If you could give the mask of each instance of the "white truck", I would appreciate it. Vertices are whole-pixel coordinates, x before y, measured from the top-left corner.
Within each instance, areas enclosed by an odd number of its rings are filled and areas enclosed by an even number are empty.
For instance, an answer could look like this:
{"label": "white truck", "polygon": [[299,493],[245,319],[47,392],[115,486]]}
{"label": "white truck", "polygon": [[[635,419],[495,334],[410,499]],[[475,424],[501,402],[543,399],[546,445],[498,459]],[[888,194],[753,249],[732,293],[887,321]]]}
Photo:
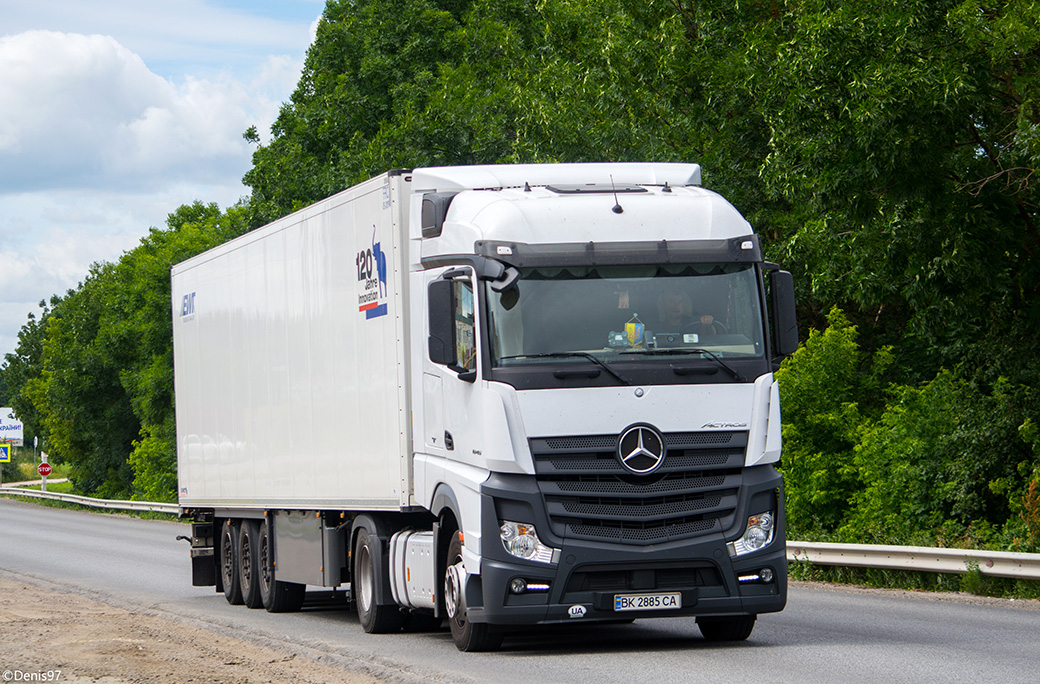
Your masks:
{"label": "white truck", "polygon": [[646,163],[471,166],[390,171],[174,266],[172,273],[179,507],[192,524],[193,584],[222,590],[229,602],[276,612],[301,609],[307,587],[348,588],[366,632],[436,629],[447,619],[455,645],[465,651],[497,649],[511,628],[543,624],[693,616],[707,640],[741,640],[750,636],[757,614],[782,610],[786,601],[786,563],[779,407],[774,365],[798,344],[791,275],[766,262],[748,222],[723,198],[701,187],[699,165]]}

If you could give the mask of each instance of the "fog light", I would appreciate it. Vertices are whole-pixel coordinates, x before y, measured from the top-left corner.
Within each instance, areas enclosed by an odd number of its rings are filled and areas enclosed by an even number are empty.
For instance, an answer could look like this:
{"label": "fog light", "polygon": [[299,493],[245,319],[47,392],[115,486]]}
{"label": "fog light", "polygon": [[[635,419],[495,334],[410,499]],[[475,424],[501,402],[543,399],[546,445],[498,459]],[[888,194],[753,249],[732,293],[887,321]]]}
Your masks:
{"label": "fog light", "polygon": [[513,578],[509,584],[509,589],[510,593],[518,595],[529,593],[546,592],[550,591],[550,584],[542,582],[529,582],[522,578]]}
{"label": "fog light", "polygon": [[727,544],[731,556],[739,556],[759,550],[771,543],[774,537],[775,527],[774,515],[770,512],[763,512],[749,517],[746,529],[741,538]]}
{"label": "fog light", "polygon": [[738,576],[738,581],[743,584],[745,583],[760,582],[764,584],[771,583],[774,577],[774,571],[770,568],[763,568],[757,573]]}

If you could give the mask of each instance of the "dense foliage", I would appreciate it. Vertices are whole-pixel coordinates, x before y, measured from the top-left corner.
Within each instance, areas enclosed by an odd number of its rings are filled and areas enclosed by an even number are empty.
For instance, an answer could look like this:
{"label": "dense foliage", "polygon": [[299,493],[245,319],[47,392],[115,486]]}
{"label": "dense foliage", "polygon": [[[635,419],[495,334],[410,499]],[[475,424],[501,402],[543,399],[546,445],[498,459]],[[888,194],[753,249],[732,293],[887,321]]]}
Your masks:
{"label": "dense foliage", "polygon": [[254,128],[245,133],[258,146],[245,180],[253,192],[248,204],[221,213],[214,207],[183,207],[117,264],[97,264],[79,288],[52,300],[41,320],[30,319],[1,374],[28,429],[45,436],[56,455],[69,461],[80,490],[173,496],[168,269],[170,263],[390,168],[442,164],[612,160],[699,161],[707,185],[727,196],[763,234],[770,256],[796,272],[805,345],[779,372],[785,412],[785,469],[792,535],[870,541],[986,545],[1040,551],[1040,415],[1035,396],[1040,383],[1040,233],[1037,226],[1040,182],[1040,0],[840,3],[832,0],[643,0],[329,0],[296,90],[284,105],[266,145]]}
{"label": "dense foliage", "polygon": [[65,462],[78,491],[108,498],[126,498],[133,494],[154,500],[174,500],[176,490],[173,401],[172,326],[170,294],[170,266],[245,231],[244,209],[233,207],[222,213],[216,205],[184,205],[168,216],[167,229],[152,229],[138,247],[124,254],[117,264],[95,264],[81,286],[49,301],[39,322],[32,317],[20,333],[17,352],[7,355],[2,374],[20,392],[11,397],[11,405],[25,425],[26,440],[37,434],[43,437],[42,447],[57,462]]}

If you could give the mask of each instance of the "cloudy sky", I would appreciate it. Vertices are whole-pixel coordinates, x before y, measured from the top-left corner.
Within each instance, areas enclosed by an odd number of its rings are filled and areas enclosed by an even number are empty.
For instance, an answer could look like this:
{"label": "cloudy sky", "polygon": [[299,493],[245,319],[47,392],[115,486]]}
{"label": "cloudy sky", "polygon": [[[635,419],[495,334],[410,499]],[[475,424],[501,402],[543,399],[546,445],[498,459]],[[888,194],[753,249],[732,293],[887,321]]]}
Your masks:
{"label": "cloudy sky", "polygon": [[195,200],[229,206],[248,193],[240,179],[250,167],[252,149],[241,134],[254,124],[265,140],[281,103],[287,101],[296,83],[325,0],[0,0],[0,360],[17,346],[17,333],[39,301],[78,285],[95,261],[115,261],[154,226],[164,226],[168,213]]}

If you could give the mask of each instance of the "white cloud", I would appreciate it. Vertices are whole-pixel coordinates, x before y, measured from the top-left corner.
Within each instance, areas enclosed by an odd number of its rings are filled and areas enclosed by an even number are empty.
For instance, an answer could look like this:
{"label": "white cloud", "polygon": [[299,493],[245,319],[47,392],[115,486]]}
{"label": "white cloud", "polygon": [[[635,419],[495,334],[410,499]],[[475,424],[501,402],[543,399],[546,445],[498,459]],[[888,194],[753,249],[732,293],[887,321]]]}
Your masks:
{"label": "white cloud", "polygon": [[[200,182],[224,179],[247,168],[252,150],[240,135],[262,115],[269,121],[278,105],[271,91],[245,85],[226,77],[215,81],[189,78],[178,86],[150,72],[142,60],[110,37],[36,31],[0,38],[0,122],[0,193],[30,189],[110,186],[117,181],[124,190],[152,190],[178,180]],[[287,73],[299,74],[299,62],[277,57],[265,60],[256,77],[258,86],[267,83],[264,78],[276,78],[279,89],[284,88]]]}
{"label": "white cloud", "polygon": [[[0,360],[17,345],[17,334],[30,310],[38,315],[37,302],[78,286],[95,261],[115,261],[179,206],[197,200],[226,207],[248,194],[240,179],[250,167],[252,148],[241,136],[253,124],[263,136],[297,83],[306,47],[324,2],[306,4],[308,21],[275,20],[248,9],[216,8],[207,0],[152,1],[108,0],[103,4],[79,0],[5,1],[0,8],[0,30],[20,32],[0,37]],[[273,13],[293,4],[285,0],[265,9]]]}
{"label": "white cloud", "polygon": [[123,138],[119,129],[146,111],[150,103],[166,100],[165,83],[151,73],[139,58],[108,37],[36,31],[0,38],[0,120],[5,123],[0,138],[0,187],[6,192],[35,188],[62,187],[69,183],[94,185],[111,172],[104,160],[106,151]]}

